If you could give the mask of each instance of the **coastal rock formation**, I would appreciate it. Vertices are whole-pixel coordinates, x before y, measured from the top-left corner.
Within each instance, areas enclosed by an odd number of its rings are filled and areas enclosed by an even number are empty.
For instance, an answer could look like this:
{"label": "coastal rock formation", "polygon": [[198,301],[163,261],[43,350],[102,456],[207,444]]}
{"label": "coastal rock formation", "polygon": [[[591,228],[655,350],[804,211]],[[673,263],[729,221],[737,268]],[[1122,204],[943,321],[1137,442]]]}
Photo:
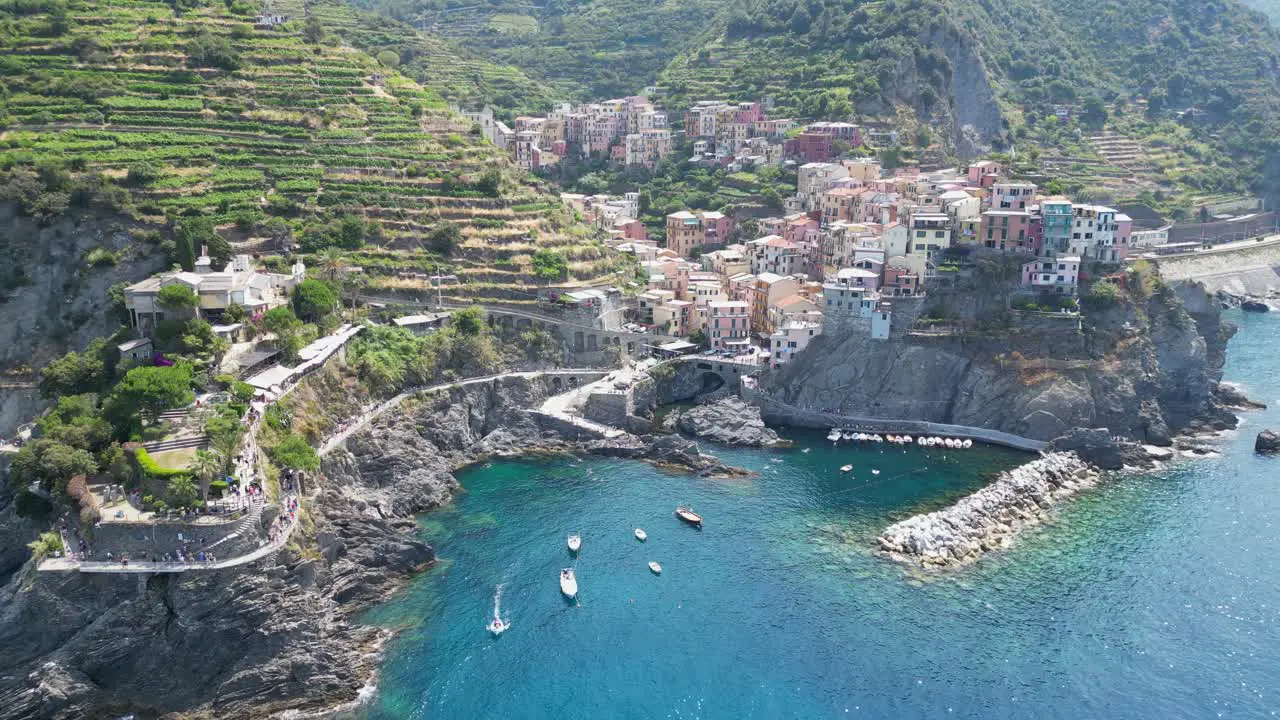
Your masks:
{"label": "coastal rock formation", "polygon": [[1246,299],[1241,302],[1240,307],[1244,312],[1265,313],[1270,311],[1270,306],[1265,302],[1253,299]]}
{"label": "coastal rock formation", "polygon": [[698,406],[679,414],[675,424],[680,431],[702,438],[729,445],[764,447],[772,446],[778,443],[777,433],[766,427],[759,409],[734,396],[730,396],[713,403]]}
{"label": "coastal rock formation", "polygon": [[1108,470],[1119,470],[1126,466],[1141,468],[1151,466],[1153,458],[1151,453],[1140,444],[1112,436],[1105,428],[1076,428],[1069,433],[1052,441],[1047,449],[1048,452],[1072,452],[1089,464]]}
{"label": "coastal rock formation", "polygon": [[1233,410],[1249,410],[1264,409],[1268,406],[1264,403],[1250,398],[1241,387],[1233,383],[1223,382],[1218,384],[1216,391],[1216,397],[1224,406]]}
{"label": "coastal rock formation", "polygon": [[879,551],[896,560],[928,567],[958,566],[976,562],[984,553],[1006,546],[1021,529],[1038,524],[1052,506],[1061,500],[1094,485],[1099,474],[1076,455],[1069,453],[1052,453],[1003,473],[991,484],[943,510],[915,516],[889,526],[876,541]]}
{"label": "coastal rock formation", "polygon": [[151,717],[161,708],[217,717],[262,718],[286,709],[316,709],[354,698],[377,667],[374,652],[388,634],[383,630],[350,622],[350,616],[393,589],[406,575],[432,560],[431,548],[413,538],[413,521],[372,518],[340,493],[324,487],[313,500],[307,513],[317,532],[313,548],[287,548],[250,566],[232,570],[146,576],[38,572],[29,562],[0,589],[0,719],[118,717],[130,713]]}
{"label": "coastal rock formation", "polygon": [[[961,328],[956,332],[911,332],[911,303],[895,303],[894,336],[885,341],[871,339],[862,333],[830,328],[792,361],[759,377],[760,392],[778,403],[760,402],[766,422],[792,425],[800,420],[786,408],[867,419],[906,419],[989,428],[1048,442],[1077,428],[1107,428],[1110,433],[1145,444],[1168,446],[1179,431],[1232,428],[1237,420],[1214,397],[1225,359],[1225,347],[1235,328],[1221,319],[1220,304],[1197,285],[1183,284],[1129,297],[1086,312],[1082,317],[1015,314],[1006,309],[1004,290],[983,292],[972,286],[940,290],[925,300],[920,315],[946,315]],[[990,269],[987,281],[996,286],[1002,276]],[[995,333],[981,329],[998,323],[1003,329]]]}
{"label": "coastal rock formation", "polygon": [[1280,433],[1274,430],[1268,429],[1261,432],[1256,436],[1255,443],[1255,452],[1259,454],[1275,454],[1280,453]]}

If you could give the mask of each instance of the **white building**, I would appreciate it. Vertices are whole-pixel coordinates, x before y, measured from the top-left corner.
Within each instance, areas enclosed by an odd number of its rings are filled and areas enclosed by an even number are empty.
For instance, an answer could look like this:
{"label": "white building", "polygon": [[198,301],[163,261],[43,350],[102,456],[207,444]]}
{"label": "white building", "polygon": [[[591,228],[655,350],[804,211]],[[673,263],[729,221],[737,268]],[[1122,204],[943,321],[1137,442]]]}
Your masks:
{"label": "white building", "polygon": [[236,255],[222,271],[213,271],[210,260],[206,255],[196,261],[194,272],[176,271],[161,273],[124,289],[125,303],[131,327],[148,334],[154,331],[156,325],[166,319],[166,313],[171,319],[179,316],[174,309],[159,305],[158,294],[162,288],[171,285],[184,285],[194,292],[198,300],[196,315],[206,319],[217,319],[233,304],[242,307],[249,316],[259,316],[271,308],[288,303],[290,290],[305,278],[305,266],[299,261],[292,266],[290,274],[263,273],[253,269],[250,255]]}
{"label": "white building", "polygon": [[1065,295],[1076,295],[1078,291],[1078,279],[1081,259],[1077,257],[1063,257],[1055,259],[1044,258],[1022,264],[1022,286],[1031,289]]}
{"label": "white building", "polygon": [[796,320],[792,320],[779,326],[769,337],[770,362],[774,368],[784,364],[790,360],[798,353],[803,351],[814,338],[822,333],[822,325],[815,322]]}

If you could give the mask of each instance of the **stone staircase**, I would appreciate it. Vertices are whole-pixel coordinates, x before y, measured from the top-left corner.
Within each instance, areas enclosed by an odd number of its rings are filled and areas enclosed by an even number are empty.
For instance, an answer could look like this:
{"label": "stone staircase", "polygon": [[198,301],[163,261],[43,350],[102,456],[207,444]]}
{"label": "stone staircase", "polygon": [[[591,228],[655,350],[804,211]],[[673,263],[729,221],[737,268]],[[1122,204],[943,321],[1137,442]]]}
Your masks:
{"label": "stone staircase", "polygon": [[257,525],[265,505],[265,500],[260,496],[255,496],[250,503],[250,508],[244,517],[238,522],[230,533],[221,539],[207,546],[205,550],[211,550],[233,539],[245,536]]}

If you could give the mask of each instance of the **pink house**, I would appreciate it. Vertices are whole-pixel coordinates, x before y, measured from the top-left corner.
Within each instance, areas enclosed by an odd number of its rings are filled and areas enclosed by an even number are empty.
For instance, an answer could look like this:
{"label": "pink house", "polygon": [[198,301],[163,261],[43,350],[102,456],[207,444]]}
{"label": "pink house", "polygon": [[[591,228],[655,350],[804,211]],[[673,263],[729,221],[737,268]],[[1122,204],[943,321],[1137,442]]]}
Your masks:
{"label": "pink house", "polygon": [[614,229],[620,236],[630,240],[635,240],[642,241],[647,240],[647,234],[646,229],[643,223],[634,219],[629,219],[615,223]]}
{"label": "pink house", "polygon": [[1030,235],[1031,216],[1029,212],[1022,210],[988,210],[983,213],[979,231],[978,240],[984,247],[1008,251],[1033,252],[1033,245]]}
{"label": "pink house", "polygon": [[750,327],[749,316],[749,307],[747,301],[719,301],[709,303],[708,334],[713,347],[717,349],[726,349],[731,345],[740,346],[749,342]]}
{"label": "pink house", "polygon": [[1117,213],[1115,217],[1115,229],[1114,244],[1109,258],[1114,262],[1120,262],[1126,259],[1130,250],[1133,221],[1131,217],[1123,213]]}
{"label": "pink house", "polygon": [[1002,171],[1002,166],[998,162],[987,160],[972,163],[967,169],[966,178],[969,184],[981,187],[991,187],[995,183]]}

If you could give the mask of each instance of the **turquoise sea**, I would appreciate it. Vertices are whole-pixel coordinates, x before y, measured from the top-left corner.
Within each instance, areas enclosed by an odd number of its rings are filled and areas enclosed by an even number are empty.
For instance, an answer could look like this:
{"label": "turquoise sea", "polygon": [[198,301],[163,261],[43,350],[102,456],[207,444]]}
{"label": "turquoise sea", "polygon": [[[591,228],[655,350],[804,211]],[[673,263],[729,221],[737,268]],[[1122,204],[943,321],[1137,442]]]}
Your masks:
{"label": "turquoise sea", "polygon": [[[711,480],[660,471],[642,463],[611,460],[495,463],[460,475],[465,492],[451,507],[421,517],[421,536],[434,544],[442,562],[366,620],[403,629],[388,649],[376,696],[359,713],[372,718],[1261,718],[1280,713],[1280,461],[1254,457],[1251,438],[1263,425],[1280,426],[1280,317],[1238,316],[1243,329],[1232,342],[1227,375],[1274,408],[1248,415],[1241,431],[1223,441],[1221,456],[1182,462],[1156,473],[1121,478],[1065,506],[1052,523],[1023,536],[1013,549],[955,574],[928,577],[869,554],[870,541],[880,529],[907,513],[939,507],[1025,457],[1011,451],[835,448],[819,434],[793,433],[797,448],[783,451],[718,451],[724,458],[760,473],[748,479]],[[558,592],[558,570],[572,564],[578,569],[580,602],[568,603]],[[672,514],[677,503],[691,503],[707,520],[701,531],[680,524]],[[502,614],[513,626],[498,639],[486,632],[500,584]],[[577,530],[584,539],[579,559],[570,558],[564,538]],[[631,535],[637,525],[649,533],[644,545]],[[660,577],[646,569],[649,559],[663,564]]]}

